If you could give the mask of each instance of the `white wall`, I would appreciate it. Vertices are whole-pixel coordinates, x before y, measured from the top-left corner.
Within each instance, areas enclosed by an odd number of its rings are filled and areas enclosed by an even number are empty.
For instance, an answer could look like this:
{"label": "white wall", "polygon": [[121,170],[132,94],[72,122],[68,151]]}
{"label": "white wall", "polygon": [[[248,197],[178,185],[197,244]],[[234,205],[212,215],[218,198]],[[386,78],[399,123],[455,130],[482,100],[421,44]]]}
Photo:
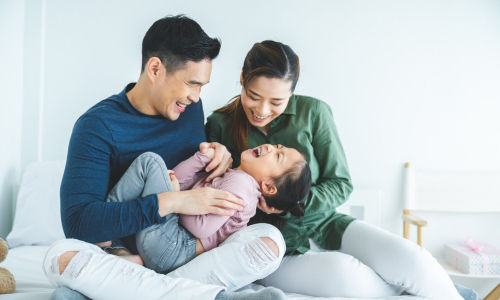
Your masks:
{"label": "white wall", "polygon": [[[296,92],[318,97],[328,102],[332,107],[348,158],[355,187],[384,189],[384,228],[401,235],[400,225],[402,164],[407,160],[426,168],[500,169],[500,89],[500,2],[491,0],[467,1],[441,0],[409,1],[390,0],[324,1],[235,1],[75,1],[46,0],[46,22],[41,21],[44,1],[27,1],[26,14],[34,14],[26,22],[26,44],[34,43],[24,61],[33,60],[35,70],[43,66],[42,77],[36,77],[37,72],[24,75],[25,94],[40,90],[38,84],[42,82],[42,94],[24,98],[24,115],[34,115],[23,120],[23,165],[39,156],[45,160],[65,158],[69,136],[76,118],[96,102],[122,89],[126,83],[137,78],[140,67],[140,47],[143,35],[153,21],[165,15],[183,13],[197,20],[209,34],[222,38],[222,50],[214,65],[211,82],[202,92],[206,114],[223,104],[240,90],[238,80],[243,58],[254,42],[266,39],[276,39],[291,45],[301,57],[302,73]],[[425,214],[431,224],[425,230],[425,244],[433,253],[439,254],[443,242],[463,239],[468,235],[493,243],[500,243],[499,214],[481,215],[455,214],[443,215]],[[41,37],[45,55],[40,59],[40,44],[36,39]],[[19,112],[20,106],[8,101],[9,109]],[[41,127],[41,146],[36,132]],[[45,25],[45,33],[41,32],[40,21]],[[20,23],[19,16],[11,21]],[[17,120],[10,112],[7,117]],[[9,35],[2,31],[1,38]],[[40,98],[43,104],[39,111]]]}
{"label": "white wall", "polygon": [[0,237],[5,237],[10,230],[12,221],[12,202],[19,179],[19,173],[21,162],[21,133],[22,127],[23,67],[24,3],[21,1],[9,0],[0,2],[0,45],[0,88],[1,93],[0,102],[0,186]]}

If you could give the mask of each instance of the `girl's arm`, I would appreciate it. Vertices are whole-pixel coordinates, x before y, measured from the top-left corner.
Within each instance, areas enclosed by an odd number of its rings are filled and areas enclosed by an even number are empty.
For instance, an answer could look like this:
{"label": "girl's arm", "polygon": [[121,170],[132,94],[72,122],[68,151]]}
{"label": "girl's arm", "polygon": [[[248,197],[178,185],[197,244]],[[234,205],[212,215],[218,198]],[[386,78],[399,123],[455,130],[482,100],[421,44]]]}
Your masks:
{"label": "girl's arm", "polygon": [[206,153],[207,154],[203,154],[199,151],[192,156],[186,160],[178,164],[173,170],[176,177],[179,183],[181,190],[186,190],[191,188],[194,184],[196,182],[202,178],[209,175],[203,170],[210,162],[214,154],[214,149],[209,148]]}
{"label": "girl's arm", "polygon": [[[233,194],[244,201],[244,211],[249,212],[253,209],[255,211],[257,197],[261,194],[258,190],[258,184],[248,175],[244,173],[235,173],[221,182],[216,188],[227,191]],[[228,220],[232,216],[224,216],[212,214],[206,214],[204,215],[180,215],[181,219],[182,225],[196,237],[199,238],[206,238],[211,236],[217,232]],[[239,229],[248,223],[251,213],[243,213],[239,215],[239,226],[227,225],[224,231],[227,235]],[[237,213],[234,209],[232,212]]]}

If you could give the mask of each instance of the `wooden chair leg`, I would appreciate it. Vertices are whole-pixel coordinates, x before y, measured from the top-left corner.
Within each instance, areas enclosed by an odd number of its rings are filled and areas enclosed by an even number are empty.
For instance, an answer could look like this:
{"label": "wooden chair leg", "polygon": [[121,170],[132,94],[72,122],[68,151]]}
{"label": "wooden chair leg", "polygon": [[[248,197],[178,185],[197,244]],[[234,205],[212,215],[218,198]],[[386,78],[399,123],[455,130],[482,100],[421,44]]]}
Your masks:
{"label": "wooden chair leg", "polygon": [[499,284],[483,299],[486,300],[496,300],[500,299],[500,284]]}
{"label": "wooden chair leg", "polygon": [[404,238],[409,239],[409,224],[407,222],[403,222],[403,234]]}
{"label": "wooden chair leg", "polygon": [[417,226],[417,241],[418,245],[422,247],[423,243],[422,230],[422,226]]}

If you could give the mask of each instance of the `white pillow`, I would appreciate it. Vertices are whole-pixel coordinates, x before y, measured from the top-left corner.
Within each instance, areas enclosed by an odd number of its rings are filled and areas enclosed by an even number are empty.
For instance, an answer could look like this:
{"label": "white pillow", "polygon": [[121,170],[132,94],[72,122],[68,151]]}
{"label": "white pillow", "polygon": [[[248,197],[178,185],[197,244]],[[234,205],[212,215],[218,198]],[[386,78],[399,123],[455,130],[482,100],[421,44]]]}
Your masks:
{"label": "white pillow", "polygon": [[65,165],[65,161],[54,161],[50,162],[37,162],[29,165],[26,169],[23,175],[17,199],[16,210],[12,229],[6,239],[10,248],[26,245],[49,245],[57,240],[65,238],[62,226],[60,214],[60,201],[59,192]]}

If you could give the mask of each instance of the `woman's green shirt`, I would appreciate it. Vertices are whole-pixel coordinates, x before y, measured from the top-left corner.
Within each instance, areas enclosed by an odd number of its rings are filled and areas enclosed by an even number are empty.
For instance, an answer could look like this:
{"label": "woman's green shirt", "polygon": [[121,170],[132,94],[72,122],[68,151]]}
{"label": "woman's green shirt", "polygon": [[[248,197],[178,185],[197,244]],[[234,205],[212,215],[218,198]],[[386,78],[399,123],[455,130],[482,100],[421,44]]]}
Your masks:
{"label": "woman's green shirt", "polygon": [[[347,225],[354,220],[352,217],[336,212],[335,208],[347,200],[353,188],[343,148],[340,141],[329,105],[322,101],[311,97],[296,95],[292,95],[284,112],[270,123],[270,128],[266,136],[259,128],[250,126],[248,138],[248,147],[252,148],[264,144],[279,144],[297,149],[305,156],[311,170],[313,186],[305,203],[305,217],[297,218],[288,213],[280,218],[284,218],[284,225],[281,230],[287,244],[287,254],[304,253],[309,250],[309,238],[313,240],[322,248],[332,250],[340,249],[341,239]],[[234,161],[233,168],[240,164],[240,154],[235,150],[231,129],[231,117],[220,113],[214,113],[208,117],[206,127],[207,137],[210,142],[218,142],[226,146],[231,153]],[[261,218],[263,213],[258,210],[257,214],[252,221],[257,221]]]}

